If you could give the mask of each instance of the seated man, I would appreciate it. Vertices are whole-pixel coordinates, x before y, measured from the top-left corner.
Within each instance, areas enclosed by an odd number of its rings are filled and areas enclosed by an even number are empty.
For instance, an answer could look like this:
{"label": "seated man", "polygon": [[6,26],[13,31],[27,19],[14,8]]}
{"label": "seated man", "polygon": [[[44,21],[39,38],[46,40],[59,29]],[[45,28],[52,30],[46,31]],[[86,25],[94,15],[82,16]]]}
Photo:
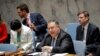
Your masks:
{"label": "seated man", "polygon": [[45,51],[55,53],[70,53],[75,54],[75,53],[72,40],[70,35],[65,32],[61,29],[60,28],[59,23],[58,22],[54,20],[50,20],[48,23],[47,28],[48,26],[48,32],[45,36],[43,41],[37,46],[37,51]]}
{"label": "seated man", "polygon": [[10,24],[11,32],[11,37],[10,44],[15,44],[18,48],[19,49],[15,52],[19,51],[23,51],[27,53],[31,52],[33,48],[32,49],[33,41],[33,37],[32,30],[28,27],[24,25],[22,25],[20,21],[17,19],[13,20],[12,20]]}
{"label": "seated man", "polygon": [[86,49],[85,54],[88,55],[90,53],[94,53],[96,51],[96,47],[97,47],[99,43],[100,45],[100,39],[99,41],[100,38],[98,37],[99,33],[99,28],[95,25],[88,21],[90,20],[89,13],[86,11],[81,11],[77,14],[80,25],[78,26],[76,32],[77,32],[76,35],[76,40],[82,41],[86,43]]}

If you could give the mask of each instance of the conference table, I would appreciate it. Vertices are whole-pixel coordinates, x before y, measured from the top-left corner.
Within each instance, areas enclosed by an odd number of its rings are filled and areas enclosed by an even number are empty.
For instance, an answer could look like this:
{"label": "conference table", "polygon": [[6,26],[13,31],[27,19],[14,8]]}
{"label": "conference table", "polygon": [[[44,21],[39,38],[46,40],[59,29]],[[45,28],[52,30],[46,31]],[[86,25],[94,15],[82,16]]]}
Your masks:
{"label": "conference table", "polygon": [[6,51],[0,51],[0,56],[24,56],[24,52],[23,54],[22,51],[15,53],[16,52]]}
{"label": "conference table", "polygon": [[[48,56],[48,55],[28,55],[28,54],[23,53],[23,51],[20,51],[20,52],[14,53],[14,52],[3,52],[4,53],[0,52],[0,56]],[[69,54],[67,53],[65,55],[60,55],[60,56],[78,56],[76,54]],[[50,55],[50,56],[56,56],[56,55]],[[57,55],[58,56],[58,55]]]}

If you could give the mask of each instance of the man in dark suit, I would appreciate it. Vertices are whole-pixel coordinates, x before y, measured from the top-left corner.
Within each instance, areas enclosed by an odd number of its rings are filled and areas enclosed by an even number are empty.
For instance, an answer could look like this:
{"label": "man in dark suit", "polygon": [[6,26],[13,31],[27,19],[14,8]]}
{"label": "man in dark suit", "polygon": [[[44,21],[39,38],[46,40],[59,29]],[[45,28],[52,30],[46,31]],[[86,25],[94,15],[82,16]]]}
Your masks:
{"label": "man in dark suit", "polygon": [[37,40],[37,42],[41,42],[43,39],[46,32],[47,24],[47,23],[43,17],[40,13],[29,13],[29,9],[27,5],[25,4],[19,4],[21,5],[17,6],[17,10],[18,14],[22,19],[23,20],[23,24],[28,26],[33,30],[35,31],[37,38],[36,42]]}
{"label": "man in dark suit", "polygon": [[47,25],[48,31],[48,32],[45,36],[44,40],[37,46],[37,51],[45,51],[55,53],[70,53],[75,54],[75,53],[72,40],[70,35],[62,30],[60,27],[58,22],[54,20],[50,20]]}
{"label": "man in dark suit", "polygon": [[97,51],[96,50],[96,48],[99,43],[97,39],[99,39],[98,35],[99,37],[99,28],[93,24],[91,23],[89,23],[89,13],[86,11],[81,11],[77,14],[80,25],[77,27],[77,31],[75,32],[77,32],[76,36],[76,40],[82,41],[86,43],[87,48],[86,49],[86,54],[93,52]]}

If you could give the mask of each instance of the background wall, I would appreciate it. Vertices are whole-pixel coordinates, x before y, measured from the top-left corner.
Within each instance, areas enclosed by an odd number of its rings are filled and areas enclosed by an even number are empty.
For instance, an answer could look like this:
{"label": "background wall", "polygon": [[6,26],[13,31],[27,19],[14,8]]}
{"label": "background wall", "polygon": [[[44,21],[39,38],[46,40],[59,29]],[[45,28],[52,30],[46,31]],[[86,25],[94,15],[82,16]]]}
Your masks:
{"label": "background wall", "polygon": [[2,15],[2,19],[3,17],[4,21],[6,21],[8,28],[8,32],[9,30],[9,24],[11,20],[11,19],[18,18],[19,18],[19,17],[16,11],[16,6],[22,3],[25,3],[29,6],[30,12],[38,12],[42,14],[47,21],[51,19],[54,19],[60,22],[62,28],[64,29],[67,23],[73,22],[77,22],[78,21],[77,18],[77,12],[83,10],[85,10],[89,12],[90,14],[90,21],[94,23],[95,24],[100,28],[100,0],[0,0],[0,12]]}

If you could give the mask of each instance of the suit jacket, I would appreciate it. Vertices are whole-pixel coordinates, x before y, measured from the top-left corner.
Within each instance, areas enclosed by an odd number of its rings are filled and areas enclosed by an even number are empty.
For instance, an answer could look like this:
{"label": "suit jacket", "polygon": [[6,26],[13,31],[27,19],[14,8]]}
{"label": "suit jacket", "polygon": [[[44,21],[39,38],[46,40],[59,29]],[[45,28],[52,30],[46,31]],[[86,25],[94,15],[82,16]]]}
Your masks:
{"label": "suit jacket", "polygon": [[[53,46],[52,53],[75,53],[72,40],[70,35],[65,32],[62,30],[61,30],[57,38],[56,43],[54,48]],[[45,36],[44,40],[37,46],[37,51],[41,51],[41,48],[44,46],[51,46],[52,38],[50,35],[50,34],[47,33]]]}
{"label": "suit jacket", "polygon": [[[90,23],[89,23],[87,31],[86,40],[86,45],[96,43],[98,41],[96,41],[99,35],[99,28],[94,25]],[[77,28],[76,40],[78,40],[82,41],[83,39],[81,35],[82,27],[80,24]]]}
{"label": "suit jacket", "polygon": [[20,39],[21,37],[21,42],[17,42],[17,32],[12,30],[11,31],[11,37],[10,44],[15,44],[17,47],[19,43],[20,45],[19,49],[20,48],[23,48],[25,52],[29,52],[32,51],[33,47],[32,48],[33,42],[33,34],[30,28],[26,26],[22,25],[22,29]]}
{"label": "suit jacket", "polygon": [[94,56],[100,56],[100,45],[97,50],[94,54]]}
{"label": "suit jacket", "polygon": [[[40,13],[30,13],[31,22],[36,26],[36,29],[34,30],[36,34],[36,35],[38,38],[37,37],[38,40],[37,41],[41,42],[43,39],[46,32],[47,24],[47,23],[43,17]],[[26,25],[26,20],[25,21],[24,19],[23,24]]]}
{"label": "suit jacket", "polygon": [[[100,41],[100,40],[98,42],[98,39],[100,39],[99,36],[98,38],[99,34],[99,28],[96,26],[90,23],[89,23],[87,31],[86,40],[86,44],[87,48],[86,52],[89,53],[90,52],[94,52],[96,49],[98,43],[99,45]],[[82,41],[83,39],[81,35],[82,30],[82,26],[80,24],[77,28],[76,40],[78,40]]]}

